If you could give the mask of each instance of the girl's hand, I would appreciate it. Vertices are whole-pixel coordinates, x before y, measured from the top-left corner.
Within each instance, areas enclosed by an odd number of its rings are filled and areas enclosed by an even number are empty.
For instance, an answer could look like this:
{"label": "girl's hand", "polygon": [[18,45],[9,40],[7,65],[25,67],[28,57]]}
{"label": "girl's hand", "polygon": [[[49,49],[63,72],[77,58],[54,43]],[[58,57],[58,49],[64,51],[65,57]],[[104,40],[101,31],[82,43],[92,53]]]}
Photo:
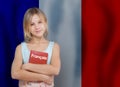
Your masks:
{"label": "girl's hand", "polygon": [[22,69],[27,70],[28,70],[30,65],[31,64],[27,63],[22,65]]}
{"label": "girl's hand", "polygon": [[52,84],[54,81],[54,76],[47,76],[46,74],[46,79],[47,80],[43,81],[49,85],[53,85]]}

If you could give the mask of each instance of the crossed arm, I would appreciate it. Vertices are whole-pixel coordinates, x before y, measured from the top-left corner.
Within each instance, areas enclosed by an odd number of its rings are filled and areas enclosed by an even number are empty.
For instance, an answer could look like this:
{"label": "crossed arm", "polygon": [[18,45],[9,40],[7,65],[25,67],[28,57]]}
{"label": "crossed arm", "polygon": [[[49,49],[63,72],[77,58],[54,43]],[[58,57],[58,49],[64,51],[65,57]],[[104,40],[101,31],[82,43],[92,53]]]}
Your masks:
{"label": "crossed arm", "polygon": [[49,84],[51,84],[53,80],[53,77],[54,75],[58,75],[60,70],[60,65],[61,67],[60,61],[59,48],[58,44],[55,44],[53,50],[52,58],[51,63],[50,65],[44,64],[45,65],[39,64],[33,64],[29,63],[25,64],[22,64],[22,56],[21,49],[21,45],[18,45],[15,52],[15,57],[12,65],[11,74],[13,79],[23,80],[28,81],[43,81]]}

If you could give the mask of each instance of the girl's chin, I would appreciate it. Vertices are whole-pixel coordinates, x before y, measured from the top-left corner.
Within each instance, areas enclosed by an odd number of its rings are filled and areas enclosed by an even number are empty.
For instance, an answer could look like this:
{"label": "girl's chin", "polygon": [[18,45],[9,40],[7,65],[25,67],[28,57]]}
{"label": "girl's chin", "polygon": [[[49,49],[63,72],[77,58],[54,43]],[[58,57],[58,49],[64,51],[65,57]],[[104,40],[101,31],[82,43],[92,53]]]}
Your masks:
{"label": "girl's chin", "polygon": [[39,38],[43,37],[43,33],[42,35],[34,35],[34,37]]}
{"label": "girl's chin", "polygon": [[44,32],[43,34],[43,32],[39,32],[39,33],[34,32],[32,35],[35,37],[43,37]]}

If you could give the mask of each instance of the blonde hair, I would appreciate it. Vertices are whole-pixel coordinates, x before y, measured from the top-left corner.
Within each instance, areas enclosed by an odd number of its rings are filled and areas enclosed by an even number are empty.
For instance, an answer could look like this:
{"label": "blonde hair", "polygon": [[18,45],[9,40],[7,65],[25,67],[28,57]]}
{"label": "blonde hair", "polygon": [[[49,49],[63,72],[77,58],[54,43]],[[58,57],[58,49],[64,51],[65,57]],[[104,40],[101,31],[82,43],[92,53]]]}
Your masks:
{"label": "blonde hair", "polygon": [[46,22],[46,27],[45,25],[46,29],[46,30],[44,34],[43,33],[44,38],[47,38],[48,33],[48,29],[47,20],[46,16],[42,10],[38,8],[29,8],[26,12],[24,16],[23,22],[24,36],[25,41],[27,42],[31,41],[32,37],[31,32],[30,34],[29,28],[31,21],[31,20],[34,14],[35,16],[35,14],[38,15],[39,17],[43,17],[45,22]]}

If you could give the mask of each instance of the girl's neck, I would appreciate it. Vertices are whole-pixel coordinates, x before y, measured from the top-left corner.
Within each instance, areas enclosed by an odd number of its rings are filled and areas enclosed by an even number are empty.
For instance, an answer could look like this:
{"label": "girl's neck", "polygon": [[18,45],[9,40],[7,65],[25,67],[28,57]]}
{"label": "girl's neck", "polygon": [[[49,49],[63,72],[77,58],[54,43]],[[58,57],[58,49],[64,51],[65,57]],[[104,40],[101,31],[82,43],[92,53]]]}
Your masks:
{"label": "girl's neck", "polygon": [[38,44],[48,41],[43,37],[39,38],[31,38],[33,39],[29,42],[31,43]]}

